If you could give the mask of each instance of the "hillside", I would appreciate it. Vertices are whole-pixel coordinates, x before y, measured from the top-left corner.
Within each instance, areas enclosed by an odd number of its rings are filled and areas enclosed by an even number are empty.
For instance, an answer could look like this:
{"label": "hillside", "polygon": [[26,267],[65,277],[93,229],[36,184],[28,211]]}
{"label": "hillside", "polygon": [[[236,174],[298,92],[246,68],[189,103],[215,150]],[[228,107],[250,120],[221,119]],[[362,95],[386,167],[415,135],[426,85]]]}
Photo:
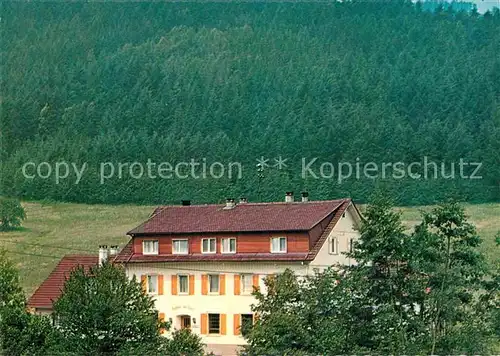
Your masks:
{"label": "hillside", "polygon": [[[471,202],[499,201],[500,103],[500,12],[483,15],[439,9],[434,14],[406,1],[380,2],[355,1],[340,3],[230,3],[10,2],[2,3],[1,50],[2,171],[1,194],[29,199],[49,199],[66,202],[164,204],[188,198],[198,202],[215,202],[227,196],[247,196],[252,200],[279,200],[283,190],[309,190],[313,196],[332,198],[348,195],[363,202],[376,185],[385,187],[401,205],[430,204],[453,196]],[[395,177],[391,170],[388,177],[337,179],[339,172],[329,173],[341,162],[367,164],[423,162],[426,157],[447,172],[428,178]],[[198,166],[173,177],[138,175],[148,160],[168,167],[193,160]],[[448,178],[452,165],[462,161],[469,163],[481,162],[480,179]],[[87,167],[80,181],[72,168],[59,183],[42,162],[47,162],[54,171],[57,161]],[[286,158],[286,169],[268,169],[260,176],[256,171],[256,159],[262,156],[273,166],[275,158]],[[323,162],[327,168],[326,177],[302,176],[302,158],[308,162],[317,158],[312,171],[317,175]],[[226,171],[219,177],[194,178],[204,171],[203,165],[222,164]],[[116,169],[111,178],[102,179],[102,164],[128,164],[120,176]],[[230,162],[241,163],[242,176],[227,175]],[[28,161],[28,176],[35,176],[36,167],[41,167],[38,176],[27,179],[20,170]],[[470,176],[474,167],[466,166],[465,175]]]}
{"label": "hillside", "polygon": [[[21,282],[28,296],[44,280],[63,255],[68,254],[97,254],[99,244],[105,244],[109,245],[116,244],[123,246],[129,238],[124,234],[147,218],[154,208],[152,206],[112,205],[92,205],[61,203],[46,203],[30,202],[24,204],[28,218],[24,224],[24,228],[18,231],[0,233],[0,248],[4,248],[9,251],[8,256],[16,262],[21,274]],[[476,224],[479,234],[484,240],[482,248],[487,255],[490,261],[498,261],[498,255],[493,247],[495,233],[500,230],[500,204],[483,204],[479,205],[467,205],[466,208],[471,220]],[[420,208],[401,208],[406,223],[410,226],[417,221]]]}

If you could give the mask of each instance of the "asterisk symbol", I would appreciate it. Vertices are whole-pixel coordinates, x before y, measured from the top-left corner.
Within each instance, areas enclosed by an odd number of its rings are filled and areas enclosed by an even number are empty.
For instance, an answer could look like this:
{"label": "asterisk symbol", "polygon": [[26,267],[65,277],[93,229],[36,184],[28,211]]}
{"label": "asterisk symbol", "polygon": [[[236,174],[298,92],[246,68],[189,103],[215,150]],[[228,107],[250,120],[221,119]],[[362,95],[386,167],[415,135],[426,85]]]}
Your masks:
{"label": "asterisk symbol", "polygon": [[274,166],[280,170],[286,168],[287,166],[286,161],[289,159],[283,159],[281,155],[277,158],[274,158],[275,163]]}
{"label": "asterisk symbol", "polygon": [[269,167],[269,162],[268,164],[269,159],[264,158],[266,157],[261,156],[261,157],[257,159],[257,166],[258,168],[263,170],[264,168]]}

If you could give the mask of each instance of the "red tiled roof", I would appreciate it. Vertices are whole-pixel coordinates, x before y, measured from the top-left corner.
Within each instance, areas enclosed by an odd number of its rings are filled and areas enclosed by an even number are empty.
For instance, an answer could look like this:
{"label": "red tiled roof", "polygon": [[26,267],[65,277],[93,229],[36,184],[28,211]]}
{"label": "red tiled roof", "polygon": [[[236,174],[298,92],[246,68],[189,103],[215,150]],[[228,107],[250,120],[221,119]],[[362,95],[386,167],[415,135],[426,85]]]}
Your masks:
{"label": "red tiled roof", "polygon": [[309,230],[338,208],[345,200],[332,200],[328,201],[319,201],[288,203],[250,203],[238,204],[232,209],[224,209],[224,205],[166,206],[156,210],[156,214],[152,215],[147,221],[129,232],[130,235],[151,234],[207,233],[222,232],[246,232],[269,231],[305,231]]}
{"label": "red tiled roof", "polygon": [[65,255],[51,273],[28,300],[28,307],[45,308],[52,308],[52,304],[60,295],[66,279],[71,271],[78,266],[83,266],[84,268],[88,268],[97,264],[98,264],[98,256],[86,255]]}
{"label": "red tiled roof", "polygon": [[[183,233],[190,229],[186,226],[186,220],[194,223],[198,233],[213,232],[214,226],[219,226],[221,232],[237,232],[241,230],[226,230],[221,227],[238,226],[248,229],[242,231],[263,231],[310,230],[318,223],[334,214],[327,226],[321,233],[320,237],[308,253],[286,253],[282,254],[270,253],[238,253],[225,255],[221,254],[199,254],[177,255],[168,254],[160,255],[153,255],[133,254],[133,239],[125,246],[115,258],[114,262],[120,263],[137,262],[187,262],[210,261],[310,261],[314,259],[339,219],[351,203],[350,199],[329,201],[319,201],[304,203],[267,203],[255,204],[245,203],[231,210],[220,212],[221,205],[166,207],[159,211],[146,222],[130,232],[131,235],[137,234],[154,233],[151,231],[166,233],[166,229],[152,228],[156,226],[174,226]],[[220,216],[224,223],[218,224],[202,214],[207,213],[209,217]],[[244,221],[245,212],[249,214],[253,226]],[[196,221],[206,222],[208,227],[206,231],[200,229],[202,223],[196,223]],[[305,213],[298,222],[294,222],[290,217],[299,218],[299,212]],[[228,221],[231,216],[241,219],[232,223]],[[235,212],[240,208],[239,213],[232,215],[223,215],[228,213]],[[169,225],[161,224],[163,218]],[[256,217],[261,217],[264,221],[259,221]],[[274,215],[275,222],[269,218]],[[248,210],[246,206],[252,206]],[[257,212],[260,208],[263,212]],[[170,228],[170,234],[174,230]]]}

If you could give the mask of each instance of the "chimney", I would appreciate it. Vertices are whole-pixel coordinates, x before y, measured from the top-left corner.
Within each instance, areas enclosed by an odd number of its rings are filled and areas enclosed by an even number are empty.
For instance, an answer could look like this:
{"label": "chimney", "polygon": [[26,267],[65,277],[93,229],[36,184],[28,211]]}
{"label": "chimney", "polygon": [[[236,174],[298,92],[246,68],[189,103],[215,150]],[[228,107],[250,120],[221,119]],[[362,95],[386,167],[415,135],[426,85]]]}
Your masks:
{"label": "chimney", "polygon": [[294,201],[293,192],[286,192],[285,198],[285,202],[290,203]]}
{"label": "chimney", "polygon": [[112,245],[111,247],[110,245],[109,253],[109,257],[114,256],[116,256],[118,253],[118,246],[116,245]]}
{"label": "chimney", "polygon": [[226,204],[224,208],[223,209],[227,210],[232,209],[236,206],[235,201],[233,198],[227,198],[226,200]]}
{"label": "chimney", "polygon": [[248,203],[248,199],[245,197],[240,197],[239,203],[241,204]]}
{"label": "chimney", "polygon": [[189,206],[191,205],[191,201],[189,200],[182,200],[181,202],[182,206]]}
{"label": "chimney", "polygon": [[99,248],[99,266],[102,266],[105,261],[106,263],[108,256],[108,250],[107,245],[100,245]]}
{"label": "chimney", "polygon": [[309,200],[309,196],[308,192],[305,191],[301,193],[302,198],[302,202],[308,202]]}

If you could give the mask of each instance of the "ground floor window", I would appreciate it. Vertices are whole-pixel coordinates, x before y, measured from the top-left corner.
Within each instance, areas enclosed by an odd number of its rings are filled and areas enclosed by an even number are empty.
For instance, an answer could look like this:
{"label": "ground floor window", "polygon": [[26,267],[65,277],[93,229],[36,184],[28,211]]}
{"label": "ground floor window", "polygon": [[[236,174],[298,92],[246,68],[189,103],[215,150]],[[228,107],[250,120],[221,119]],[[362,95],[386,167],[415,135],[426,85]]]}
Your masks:
{"label": "ground floor window", "polygon": [[208,333],[211,334],[220,334],[220,314],[208,314]]}
{"label": "ground floor window", "polygon": [[241,314],[241,334],[244,336],[246,336],[252,327],[253,325],[253,314]]}

